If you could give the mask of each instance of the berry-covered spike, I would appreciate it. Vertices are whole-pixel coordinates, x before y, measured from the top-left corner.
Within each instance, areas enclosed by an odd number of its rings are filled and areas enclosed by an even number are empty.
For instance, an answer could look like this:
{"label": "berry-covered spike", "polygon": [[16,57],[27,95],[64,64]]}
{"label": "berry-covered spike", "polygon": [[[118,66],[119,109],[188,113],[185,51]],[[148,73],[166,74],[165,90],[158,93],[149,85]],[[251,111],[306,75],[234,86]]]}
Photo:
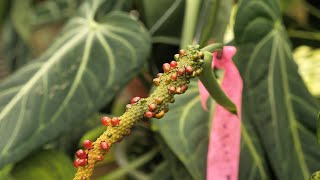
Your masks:
{"label": "berry-covered spike", "polygon": [[102,161],[105,154],[109,151],[113,144],[121,141],[125,136],[129,135],[133,126],[138,120],[154,118],[161,119],[169,109],[169,104],[175,101],[174,95],[183,94],[188,88],[187,84],[190,83],[190,78],[198,75],[201,73],[204,56],[202,52],[195,46],[191,46],[184,50],[180,50],[178,54],[174,55],[174,61],[162,65],[163,73],[159,73],[153,82],[156,88],[152,94],[147,98],[134,97],[129,104],[126,105],[126,112],[121,116],[113,118],[103,117],[100,122],[107,127],[106,131],[88,148],[82,152],[76,153],[77,158],[74,163],[75,167],[78,167],[74,180],[90,179],[96,163]]}

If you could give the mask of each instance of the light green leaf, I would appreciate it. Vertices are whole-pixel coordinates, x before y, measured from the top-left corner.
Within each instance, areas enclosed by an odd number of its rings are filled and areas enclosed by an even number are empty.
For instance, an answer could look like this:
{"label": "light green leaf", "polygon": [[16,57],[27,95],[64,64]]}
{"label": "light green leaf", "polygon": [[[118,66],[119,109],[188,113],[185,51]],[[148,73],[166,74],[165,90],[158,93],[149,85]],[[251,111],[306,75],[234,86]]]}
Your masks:
{"label": "light green leaf", "polygon": [[235,40],[238,47],[238,66],[244,82],[243,99],[243,107],[249,122],[253,124],[257,129],[258,133],[272,169],[275,173],[276,178],[284,180],[287,179],[293,180],[308,179],[311,173],[315,171],[320,165],[319,159],[320,155],[317,145],[317,141],[315,131],[315,121],[319,107],[314,98],[310,95],[297,71],[297,66],[293,61],[290,47],[286,33],[281,23],[281,14],[276,0],[267,1],[261,0],[244,0],[240,3],[235,26]]}
{"label": "light green leaf", "polygon": [[76,171],[76,170],[72,165],[72,161],[63,153],[55,151],[49,150],[45,150],[47,151],[42,151],[28,157],[14,167],[11,173],[13,178],[19,180],[33,180],[37,179],[50,180],[68,180],[72,179]]}
{"label": "light green leaf", "polygon": [[142,26],[126,14],[118,12],[112,12],[106,15],[102,21],[94,20],[96,11],[103,1],[87,1],[79,10],[79,15],[71,19],[66,25],[61,35],[49,49],[37,60],[17,72],[0,85],[0,135],[1,139],[0,144],[0,169],[5,165],[19,160],[35,149],[78,125],[112,99],[115,93],[121,89],[138,71],[145,61],[150,49],[150,39],[148,34]]}

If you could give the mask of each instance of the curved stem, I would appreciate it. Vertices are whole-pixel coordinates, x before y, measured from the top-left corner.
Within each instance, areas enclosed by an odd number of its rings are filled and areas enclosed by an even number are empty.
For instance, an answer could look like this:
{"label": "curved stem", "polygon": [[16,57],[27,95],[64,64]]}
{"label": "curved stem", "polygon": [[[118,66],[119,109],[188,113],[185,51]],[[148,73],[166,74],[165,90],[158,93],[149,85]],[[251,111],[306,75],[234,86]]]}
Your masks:
{"label": "curved stem", "polygon": [[211,63],[212,65],[212,53],[205,51],[204,63],[202,67],[203,67],[203,71],[200,75],[199,78],[200,80],[206,88],[209,93],[214,100],[220,105],[227,109],[229,111],[234,114],[237,114],[237,109],[235,105],[228,97],[223,91],[220,86],[212,70]]}

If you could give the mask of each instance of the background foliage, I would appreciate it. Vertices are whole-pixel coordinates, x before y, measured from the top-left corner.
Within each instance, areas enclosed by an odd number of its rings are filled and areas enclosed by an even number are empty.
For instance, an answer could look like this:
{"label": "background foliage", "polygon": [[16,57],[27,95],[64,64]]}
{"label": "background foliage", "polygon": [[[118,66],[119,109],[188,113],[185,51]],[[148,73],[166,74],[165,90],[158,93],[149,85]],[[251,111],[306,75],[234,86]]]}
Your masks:
{"label": "background foliage", "polygon": [[[320,166],[320,153],[316,137],[316,123],[319,110],[319,85],[320,69],[319,32],[320,4],[313,0],[278,1],[274,0],[241,0],[237,2],[230,0],[99,0],[95,1],[77,0],[0,0],[0,138],[0,179],[71,179],[75,171],[72,165],[73,154],[80,146],[83,139],[95,140],[105,129],[99,125],[99,118],[105,114],[115,116],[123,114],[125,106],[133,96],[145,97],[152,89],[152,77],[161,70],[162,63],[170,61],[178,50],[188,44],[197,43],[203,46],[212,42],[223,42],[235,45],[238,50],[234,60],[240,71],[244,82],[241,151],[239,179],[308,179]],[[178,97],[164,118],[160,120],[144,121],[135,126],[130,137],[119,143],[95,170],[93,179],[205,179],[206,171],[206,158],[210,125],[215,105],[214,100],[208,100],[209,112],[204,111],[201,107],[197,82],[193,80],[186,94]]]}

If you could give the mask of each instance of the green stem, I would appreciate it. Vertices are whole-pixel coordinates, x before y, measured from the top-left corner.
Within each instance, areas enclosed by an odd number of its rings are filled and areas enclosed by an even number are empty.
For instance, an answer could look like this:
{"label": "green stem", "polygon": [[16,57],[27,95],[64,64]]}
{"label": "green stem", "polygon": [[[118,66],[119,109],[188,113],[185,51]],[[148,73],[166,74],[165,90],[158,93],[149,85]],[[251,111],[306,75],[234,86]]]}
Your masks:
{"label": "green stem", "polygon": [[200,0],[186,0],[185,13],[183,24],[182,33],[182,39],[180,43],[180,48],[185,48],[188,46],[186,45],[192,44],[196,27],[200,8],[199,9],[201,2]]}
{"label": "green stem", "polygon": [[122,167],[103,177],[99,178],[99,180],[110,180],[117,179],[125,175],[129,172],[143,165],[153,159],[158,152],[159,152],[158,148],[156,148],[148,152],[142,156],[141,156],[135,160],[135,161],[131,163],[126,165],[127,166]]}
{"label": "green stem", "polygon": [[220,86],[213,72],[212,67],[212,57],[213,57],[211,52],[205,51],[204,63],[202,67],[203,67],[203,71],[201,75],[199,77],[200,80],[206,88],[209,93],[214,100],[220,105],[227,109],[229,111],[234,114],[237,114],[237,109],[235,105],[228,97],[223,91]]}
{"label": "green stem", "polygon": [[299,30],[289,29],[288,32],[289,36],[291,37],[304,39],[311,40],[315,40],[320,41],[320,33],[316,32],[312,32]]}

